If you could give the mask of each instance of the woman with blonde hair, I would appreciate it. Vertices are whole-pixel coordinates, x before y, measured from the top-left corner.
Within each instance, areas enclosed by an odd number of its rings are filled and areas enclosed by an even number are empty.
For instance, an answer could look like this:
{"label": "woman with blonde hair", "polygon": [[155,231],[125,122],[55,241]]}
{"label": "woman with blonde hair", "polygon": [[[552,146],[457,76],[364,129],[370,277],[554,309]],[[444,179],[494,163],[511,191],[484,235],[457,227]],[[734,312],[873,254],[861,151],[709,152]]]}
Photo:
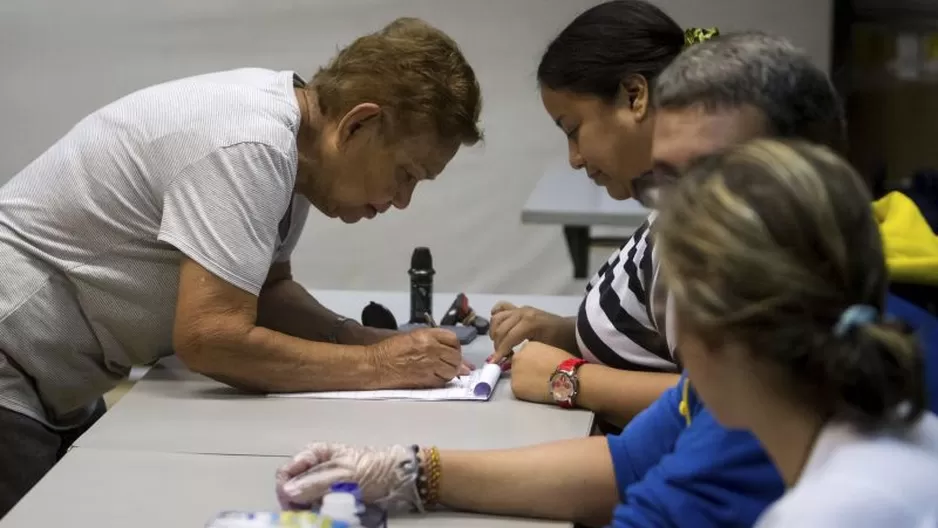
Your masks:
{"label": "woman with blonde hair", "polygon": [[759,139],[696,163],[668,196],[656,225],[656,244],[661,256],[663,278],[669,285],[680,356],[695,391],[716,419],[726,427],[751,430],[765,447],[790,491],[761,516],[758,526],[936,526],[938,510],[938,419],[927,411],[922,353],[915,339],[900,324],[883,317],[888,280],[881,237],[864,183],[848,164],[823,147]]}

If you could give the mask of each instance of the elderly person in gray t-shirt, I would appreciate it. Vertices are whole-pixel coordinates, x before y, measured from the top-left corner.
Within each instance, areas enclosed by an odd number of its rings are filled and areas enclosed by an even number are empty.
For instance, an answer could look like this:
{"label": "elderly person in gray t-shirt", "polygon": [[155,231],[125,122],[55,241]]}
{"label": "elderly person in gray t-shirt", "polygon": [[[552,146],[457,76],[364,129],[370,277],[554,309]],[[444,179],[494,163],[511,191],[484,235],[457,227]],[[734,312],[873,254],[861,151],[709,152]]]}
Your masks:
{"label": "elderly person in gray t-shirt", "polygon": [[378,32],[360,38],[342,51],[306,85],[294,72],[245,69],[203,75],[158,85],[133,93],[89,115],[0,190],[0,512],[1,517],[37,481],[102,410],[100,396],[126,377],[132,365],[149,363],[174,351],[191,369],[240,388],[264,392],[425,387],[441,386],[462,368],[457,337],[438,328],[397,335],[363,327],[324,308],[291,278],[290,259],[311,205],[327,216],[351,223],[409,203],[416,184],[437,177],[460,147],[479,142],[480,88],[470,67],[451,38],[417,19],[400,19]]}

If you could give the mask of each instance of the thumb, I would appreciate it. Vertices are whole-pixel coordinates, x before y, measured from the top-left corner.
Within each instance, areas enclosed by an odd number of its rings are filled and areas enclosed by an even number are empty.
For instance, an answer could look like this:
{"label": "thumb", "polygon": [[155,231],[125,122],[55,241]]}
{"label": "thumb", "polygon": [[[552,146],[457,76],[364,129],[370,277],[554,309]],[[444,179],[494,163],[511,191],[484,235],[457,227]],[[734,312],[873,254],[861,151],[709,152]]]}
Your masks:
{"label": "thumb", "polygon": [[308,508],[319,501],[327,494],[334,483],[353,480],[352,470],[348,466],[336,464],[332,462],[327,462],[285,482],[278,486],[278,497],[282,506],[288,509],[295,508]]}
{"label": "thumb", "polygon": [[500,312],[517,309],[517,307],[511,303],[504,301],[498,301],[493,307],[491,311],[491,315],[494,315]]}
{"label": "thumb", "polygon": [[440,328],[432,328],[427,330],[430,334],[437,342],[444,345],[457,350],[461,350],[461,345],[457,336],[454,331]]}

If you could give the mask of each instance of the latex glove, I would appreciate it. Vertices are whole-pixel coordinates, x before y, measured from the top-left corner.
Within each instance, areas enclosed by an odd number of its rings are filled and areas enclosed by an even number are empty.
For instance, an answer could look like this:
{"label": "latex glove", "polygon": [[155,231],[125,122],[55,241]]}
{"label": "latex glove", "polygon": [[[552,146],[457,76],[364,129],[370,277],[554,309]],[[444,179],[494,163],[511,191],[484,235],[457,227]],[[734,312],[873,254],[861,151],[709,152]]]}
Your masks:
{"label": "latex glove", "polygon": [[566,360],[575,357],[565,351],[543,343],[535,342],[529,342],[512,356],[511,387],[516,398],[527,401],[543,403],[555,403],[549,390],[550,378],[561,363]]}
{"label": "latex glove", "polygon": [[491,317],[490,336],[494,342],[495,352],[487,361],[497,363],[509,356],[513,348],[525,340],[536,341],[553,345],[557,345],[558,335],[562,330],[567,320],[563,317],[528,306],[518,307],[506,302],[499,302],[492,308]]}
{"label": "latex glove", "polygon": [[312,443],[276,472],[277,497],[283,509],[307,509],[319,503],[324,495],[328,493],[331,485],[337,482],[356,482],[360,488],[363,502],[377,505],[387,510],[422,511],[423,506],[418,494],[416,481],[418,473],[419,463],[413,447],[400,445],[383,448],[367,448],[329,443]]}

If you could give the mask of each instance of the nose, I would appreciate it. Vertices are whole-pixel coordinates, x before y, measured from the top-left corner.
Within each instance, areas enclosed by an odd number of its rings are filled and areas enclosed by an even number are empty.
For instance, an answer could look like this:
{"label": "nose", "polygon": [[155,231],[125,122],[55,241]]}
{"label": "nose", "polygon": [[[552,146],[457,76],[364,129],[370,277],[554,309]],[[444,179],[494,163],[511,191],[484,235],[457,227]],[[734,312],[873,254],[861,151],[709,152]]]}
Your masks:
{"label": "nose", "polygon": [[580,153],[578,148],[574,141],[568,141],[568,152],[569,162],[572,168],[576,170],[584,169],[586,163]]}

